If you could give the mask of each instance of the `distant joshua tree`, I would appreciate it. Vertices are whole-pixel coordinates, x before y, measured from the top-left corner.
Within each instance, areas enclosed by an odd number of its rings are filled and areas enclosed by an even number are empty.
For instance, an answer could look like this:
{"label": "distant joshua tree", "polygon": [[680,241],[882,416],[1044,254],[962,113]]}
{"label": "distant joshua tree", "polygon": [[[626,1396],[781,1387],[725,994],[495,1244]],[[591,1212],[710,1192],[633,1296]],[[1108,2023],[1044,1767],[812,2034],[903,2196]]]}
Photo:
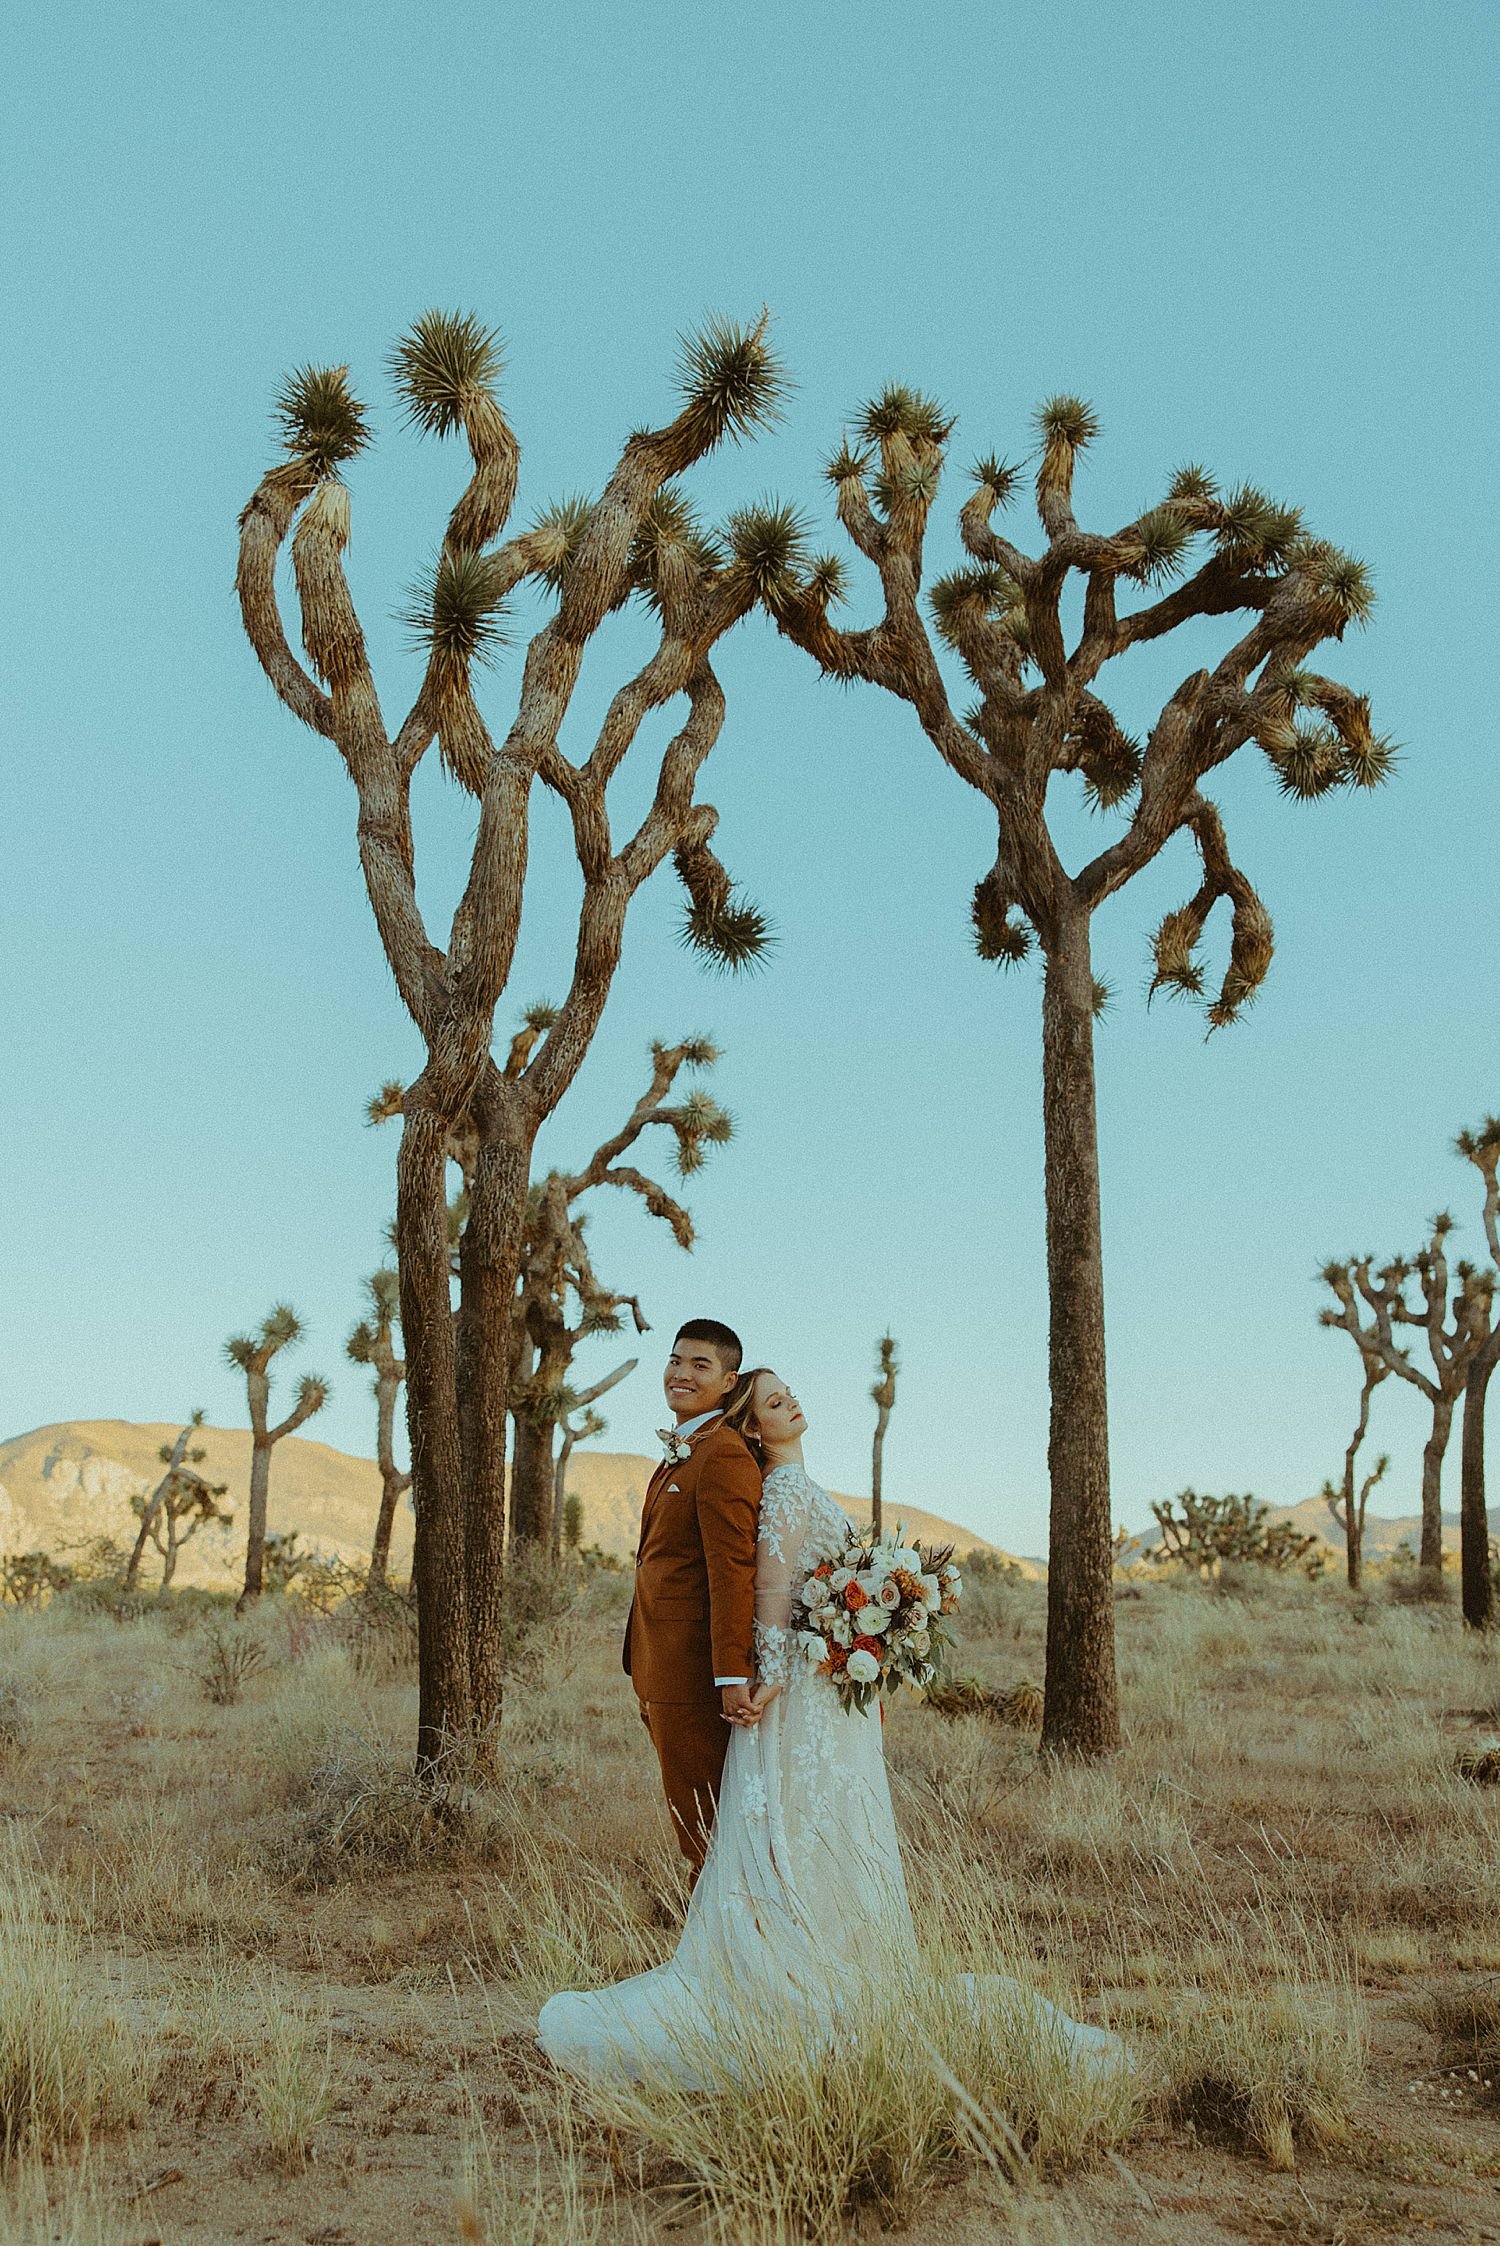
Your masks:
{"label": "distant joshua tree", "polygon": [[[582,1498],[567,1491],[566,1478],[572,1451],[578,1442],[593,1440],[607,1431],[607,1421],[589,1406],[580,1410],[576,1404],[573,1412],[558,1422],[562,1436],[554,1476],[553,1507],[553,1557],[559,1560],[564,1549],[574,1549],[582,1542]],[[622,1374],[610,1375],[610,1386]]]}
{"label": "distant joshua tree", "polygon": [[1341,1486],[1324,1482],[1322,1495],[1345,1536],[1347,1580],[1350,1588],[1358,1588],[1361,1578],[1365,1510],[1369,1492],[1384,1476],[1390,1460],[1383,1455],[1356,1495],[1356,1461],[1368,1430],[1371,1398],[1375,1388],[1389,1376],[1390,1367],[1379,1357],[1362,1353],[1362,1381],[1357,1422],[1347,1449]]}
{"label": "distant joshua tree", "polygon": [[[191,1465],[180,1463],[172,1467],[160,1488],[147,1503],[152,1507],[147,1533],[164,1560],[160,1588],[165,1593],[173,1583],[182,1546],[205,1525],[231,1526],[234,1516],[232,1508],[222,1507],[219,1501],[225,1496],[228,1484],[210,1485]],[[162,1446],[161,1457],[170,1460],[171,1446]],[[187,1455],[200,1461],[206,1454],[200,1449]]]}
{"label": "distant joshua tree", "polygon": [[[770,938],[762,915],[734,897],[729,875],[710,847],[718,816],[694,791],[722,725],[726,702],[711,660],[717,643],[755,606],[779,554],[780,520],[757,508],[730,517],[721,539],[696,521],[677,480],[717,446],[775,418],[785,382],[761,322],[746,329],[715,320],[682,346],[679,411],[662,426],[632,434],[600,496],[555,505],[499,546],[516,497],[520,450],[497,397],[499,341],[472,316],[427,312],[396,345],[391,368],[410,421],[421,431],[466,438],[473,476],[449,518],[435,567],[414,594],[409,619],[427,660],[422,686],[403,723],[388,730],[344,568],[351,504],[339,470],[369,443],[368,419],[343,367],[301,369],[277,401],[286,449],[242,512],[238,582],[244,626],[267,677],[293,715],[336,746],[355,789],[361,868],[387,962],[427,1055],[404,1100],[396,1218],[415,1510],[419,1664],[418,1766],[429,1771],[456,1735],[485,1741],[500,1712],[508,1395],[532,1147],[587,1055],[621,958],[627,909],[638,889],[670,858],[689,895],[685,937],[704,957],[733,967],[759,958]],[[491,1055],[495,1009],[510,980],[521,931],[532,789],[538,781],[560,799],[571,825],[581,886],[572,987],[522,1067],[502,1072]],[[434,741],[446,770],[476,801],[472,865],[450,930],[435,939],[419,904],[411,800],[415,772]],[[585,657],[609,618],[638,595],[661,629],[647,662],[618,685],[587,756],[575,763],[559,744]],[[507,598],[528,580],[552,605],[520,664],[513,716],[497,742],[474,698],[474,670],[500,649]],[[680,695],[687,714],[658,757],[646,812],[633,832],[616,840],[609,791],[650,717]],[[467,1118],[475,1136],[454,1330],[445,1174],[451,1134]],[[280,613],[276,566],[289,533],[308,670],[293,652]]]}
{"label": "distant joshua tree", "polygon": [[[1489,1333],[1494,1277],[1463,1260],[1456,1265],[1457,1288],[1450,1299],[1446,1240],[1456,1221],[1445,1211],[1432,1220],[1430,1241],[1411,1261],[1397,1257],[1372,1275],[1370,1256],[1325,1264],[1321,1276],[1337,1302],[1320,1313],[1321,1323],[1350,1333],[1368,1364],[1372,1359],[1419,1389],[1432,1407],[1432,1426],[1423,1454],[1419,1567],[1434,1578],[1442,1570],[1441,1474],[1455,1406],[1465,1389],[1471,1365]],[[1413,1365],[1409,1349],[1395,1341],[1396,1325],[1420,1326],[1425,1333],[1433,1369],[1430,1376]],[[1414,1305],[1406,1291],[1414,1281],[1420,1298]]]}
{"label": "distant joshua tree", "polygon": [[[1108,537],[1081,529],[1072,508],[1075,462],[1098,432],[1094,412],[1077,397],[1055,396],[1037,412],[1036,506],[1046,544],[1031,555],[991,527],[1021,483],[1020,468],[981,459],[957,523],[969,562],[933,583],[923,615],[923,545],[953,422],[930,398],[898,385],[870,402],[827,470],[845,533],[879,576],[883,612],[871,627],[839,630],[828,618],[845,573],[833,556],[807,563],[799,524],[788,516],[762,599],[780,629],[837,681],[865,680],[906,701],[941,759],[988,804],[997,824],[996,861],[973,893],[974,936],[981,958],[1011,965],[1038,945],[1045,961],[1042,1022],[1051,1395],[1048,1620],[1044,1748],[1081,1756],[1108,1754],[1118,1745],[1103,1293],[1093,1030],[1105,994],[1091,966],[1091,922],[1097,907],[1150,866],[1176,836],[1193,844],[1202,868],[1197,892],[1159,925],[1150,988],[1199,997],[1206,984],[1197,949],[1220,902],[1232,917],[1227,969],[1207,1012],[1210,1029],[1232,1023],[1260,988],[1273,955],[1270,915],[1230,850],[1221,814],[1201,785],[1246,745],[1258,744],[1282,793],[1299,802],[1384,782],[1394,762],[1393,746],[1373,733],[1367,698],[1305,666],[1313,649],[1369,616],[1373,595],[1364,565],[1305,530],[1300,513],[1248,485],[1223,495],[1202,467],[1181,468],[1161,501]],[[1105,665],[1183,627],[1192,665],[1140,744],[1098,690]],[[1048,787],[1056,774],[1075,774],[1092,809],[1128,811],[1124,829],[1075,873],[1065,865],[1048,820]],[[1251,621],[1212,668],[1197,666],[1210,620],[1242,613]],[[953,708],[933,634],[957,657],[977,697],[962,716]],[[1191,567],[1183,582],[1121,614],[1121,590],[1155,586]],[[1071,576],[1082,580],[1081,628],[1068,646],[1065,595]]]}
{"label": "distant joshua tree", "polygon": [[236,1612],[242,1612],[264,1590],[268,1498],[272,1448],[324,1407],[331,1391],[321,1377],[306,1373],[300,1380],[293,1412],[273,1427],[269,1424],[270,1368],[277,1354],[303,1337],[303,1327],[294,1310],[287,1304],[275,1305],[254,1334],[233,1336],[225,1344],[226,1359],[245,1374],[252,1431],[252,1452],[245,1579]]}
{"label": "distant joshua tree", "polygon": [[[1379,1454],[1374,1467],[1355,1488],[1354,1460],[1363,1433],[1359,1432],[1347,1451],[1343,1486],[1339,1487],[1326,1480],[1321,1493],[1330,1512],[1345,1537],[1347,1577],[1350,1587],[1358,1589],[1361,1578],[1367,1503],[1372,1490],[1383,1480],[1390,1463],[1388,1454]],[[1367,1376],[1362,1403],[1362,1427],[1367,1417],[1369,1391],[1373,1384]]]}
{"label": "distant joshua tree", "polygon": [[141,1563],[147,1542],[151,1539],[155,1518],[164,1506],[176,1471],[186,1462],[195,1466],[207,1455],[202,1448],[189,1449],[192,1436],[204,1421],[205,1411],[200,1407],[194,1410],[173,1444],[162,1446],[159,1455],[167,1470],[154,1491],[143,1502],[140,1509],[140,1526],[123,1576],[123,1589],[128,1593],[135,1589]]}
{"label": "distant joshua tree", "polygon": [[366,1280],[370,1312],[354,1329],[346,1344],[346,1353],[353,1362],[370,1366],[374,1372],[373,1391],[377,1401],[377,1461],[382,1483],[382,1496],[372,1543],[367,1584],[372,1593],[386,1588],[392,1534],[397,1504],[411,1483],[411,1474],[398,1466],[394,1453],[394,1416],[397,1397],[405,1375],[405,1363],[396,1351],[392,1332],[399,1321],[399,1281],[396,1271],[383,1267]]}
{"label": "distant joshua tree", "polygon": [[883,1531],[882,1483],[884,1438],[896,1397],[896,1382],[900,1367],[895,1339],[887,1332],[877,1344],[877,1379],[870,1392],[877,1407],[877,1420],[874,1438],[872,1464],[872,1533],[878,1540]]}
{"label": "distant joshua tree", "polygon": [[[1461,1552],[1463,1616],[1469,1627],[1488,1631],[1496,1625],[1495,1578],[1491,1566],[1486,1499],[1484,1421],[1488,1384],[1500,1356],[1500,1314],[1495,1315],[1491,1329],[1471,1359],[1465,1390],[1461,1440]],[[1483,1223],[1495,1280],[1500,1283],[1500,1183],[1496,1183],[1500,1159],[1500,1117],[1490,1115],[1476,1131],[1462,1130],[1455,1141],[1455,1150],[1477,1168],[1484,1185]]]}

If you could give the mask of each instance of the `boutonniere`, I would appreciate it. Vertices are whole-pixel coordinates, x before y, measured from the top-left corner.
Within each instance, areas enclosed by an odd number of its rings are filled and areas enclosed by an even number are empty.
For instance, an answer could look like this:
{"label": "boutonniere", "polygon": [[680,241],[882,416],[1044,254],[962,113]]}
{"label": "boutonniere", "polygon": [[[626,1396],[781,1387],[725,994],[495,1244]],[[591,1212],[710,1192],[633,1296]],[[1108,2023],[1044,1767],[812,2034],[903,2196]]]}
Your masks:
{"label": "boutonniere", "polygon": [[691,1444],[674,1429],[657,1429],[657,1435],[662,1445],[664,1462],[671,1465],[679,1464],[691,1456]]}

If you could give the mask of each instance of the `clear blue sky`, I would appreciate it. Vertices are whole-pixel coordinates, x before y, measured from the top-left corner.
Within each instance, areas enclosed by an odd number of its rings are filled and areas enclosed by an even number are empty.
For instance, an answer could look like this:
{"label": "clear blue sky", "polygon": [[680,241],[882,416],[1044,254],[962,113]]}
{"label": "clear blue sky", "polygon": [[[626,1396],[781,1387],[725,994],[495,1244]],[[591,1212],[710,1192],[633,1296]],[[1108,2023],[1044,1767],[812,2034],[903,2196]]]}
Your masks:
{"label": "clear blue sky", "polygon": [[[7,1000],[0,1434],[69,1416],[243,1415],[218,1344],[284,1294],[312,1327],[296,1362],[331,1374],[336,1396],[314,1433],[368,1451],[373,1406],[341,1349],[391,1204],[395,1135],[362,1126],[366,1095],[415,1060],[358,882],[351,795],[331,752],[276,705],[242,640],[231,595],[234,516],[268,460],[270,398],[294,362],[348,360],[380,438],[353,470],[353,579],[392,711],[415,675],[393,612],[437,537],[462,461],[403,432],[382,369],[391,341],[429,303],[475,310],[507,337],[506,400],[523,444],[522,510],[602,482],[627,431],[667,410],[674,336],[707,311],[772,312],[798,387],[782,430],[699,477],[710,509],[772,488],[827,512],[817,469],[856,402],[892,377],[930,387],[959,415],[945,523],[976,451],[1025,449],[1031,406],[1056,388],[1085,393],[1103,421],[1078,500],[1100,529],[1132,516],[1184,457],[1262,481],[1372,563],[1382,599],[1371,631],[1327,655],[1407,750],[1385,795],[1288,807],[1248,756],[1218,783],[1235,850],[1274,913],[1279,953],[1260,1006],[1207,1045],[1193,1014],[1142,1003],[1146,931],[1194,882],[1186,843],[1105,910],[1099,965],[1120,993],[1099,1045],[1116,1509],[1132,1525],[1183,1483],[1298,1500],[1338,1464],[1358,1382],[1351,1345],[1316,1328],[1318,1260],[1351,1247],[1412,1248],[1431,1209],[1452,1202],[1475,1245],[1477,1200],[1450,1136],[1500,1103],[1494,966],[1500,786],[1493,718],[1495,11],[1470,3],[1018,4],[506,5],[499,0],[262,0],[253,8],[55,2],[14,20],[2,143],[7,213],[4,919]],[[866,1487],[873,1342],[889,1320],[907,1364],[887,1451],[891,1486],[1027,1551],[1044,1547],[1046,1389],[1037,976],[1002,978],[970,953],[967,898],[992,857],[988,813],[941,766],[901,705],[827,686],[757,623],[724,653],[731,715],[706,777],[728,859],[782,931],[772,970],[745,986],[706,980],[675,947],[672,884],[640,899],[604,1033],[546,1143],[572,1160],[634,1095],[647,1038],[711,1028],[740,1137],[690,1189],[702,1241],[690,1263],[632,1206],[599,1212],[598,1260],[654,1317],[645,1371],[612,1398],[610,1444],[641,1448],[660,1414],[654,1362],[683,1315],[724,1314],[801,1390],[823,1479]],[[564,838],[543,804],[515,1002],[565,987],[571,888]],[[473,811],[432,769],[420,784],[424,899],[444,917],[464,867]],[[1414,1506],[1422,1406],[1386,1386],[1375,1434],[1396,1453],[1385,1509]],[[1122,714],[1140,725],[1197,653],[1142,661],[1122,687]],[[579,715],[599,709],[633,641],[627,625],[599,648]],[[502,663],[485,692],[503,715],[515,672]]]}

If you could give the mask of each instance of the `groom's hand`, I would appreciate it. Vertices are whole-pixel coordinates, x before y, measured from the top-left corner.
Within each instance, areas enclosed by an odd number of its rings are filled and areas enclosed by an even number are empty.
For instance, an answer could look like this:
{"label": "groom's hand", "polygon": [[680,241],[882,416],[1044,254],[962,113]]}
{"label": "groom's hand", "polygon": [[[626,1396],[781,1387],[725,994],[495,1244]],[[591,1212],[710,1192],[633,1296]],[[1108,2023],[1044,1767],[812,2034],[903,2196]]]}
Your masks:
{"label": "groom's hand", "polygon": [[738,1726],[756,1721],[753,1690],[749,1684],[742,1683],[721,1687],[721,1706],[724,1720]]}

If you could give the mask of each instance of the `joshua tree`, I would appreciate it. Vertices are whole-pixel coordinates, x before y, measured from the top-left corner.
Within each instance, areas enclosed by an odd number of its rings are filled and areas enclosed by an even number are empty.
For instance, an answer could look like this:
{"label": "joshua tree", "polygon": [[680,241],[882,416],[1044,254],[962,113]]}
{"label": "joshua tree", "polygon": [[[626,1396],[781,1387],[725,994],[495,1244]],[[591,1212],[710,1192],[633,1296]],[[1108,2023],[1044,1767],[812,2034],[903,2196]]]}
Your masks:
{"label": "joshua tree", "polygon": [[241,1613],[264,1589],[268,1497],[272,1448],[325,1406],[330,1392],[326,1381],[309,1373],[300,1378],[294,1410],[274,1427],[269,1424],[270,1366],[280,1351],[302,1338],[303,1328],[293,1308],[282,1303],[273,1308],[254,1335],[232,1336],[225,1344],[226,1359],[245,1374],[252,1431],[252,1452],[245,1582],[236,1610]]}
{"label": "joshua tree", "polygon": [[[171,1467],[162,1487],[146,1504],[152,1507],[148,1533],[163,1559],[163,1571],[159,1588],[164,1593],[173,1583],[182,1545],[206,1525],[230,1526],[233,1520],[233,1509],[221,1507],[219,1501],[226,1495],[227,1484],[211,1485],[191,1466],[180,1463]],[[162,1459],[170,1459],[170,1446],[162,1446]],[[199,1460],[206,1454],[199,1449],[188,1455]]]}
{"label": "joshua tree", "polygon": [[[1200,886],[1156,931],[1151,988],[1201,996],[1206,973],[1196,954],[1211,914],[1222,900],[1232,920],[1227,970],[1207,1012],[1211,1029],[1233,1022],[1261,985],[1273,951],[1270,916],[1230,851],[1221,814],[1201,784],[1245,745],[1258,743],[1282,792],[1296,800],[1385,780],[1395,752],[1372,732],[1367,699],[1304,666],[1314,647],[1369,615],[1373,596],[1364,566],[1306,531],[1299,514],[1246,485],[1223,496],[1201,467],[1179,470],[1161,501],[1109,537],[1079,528],[1072,499],[1075,461],[1097,432],[1094,414],[1080,399],[1054,396],[1035,417],[1041,458],[1034,488],[1044,548],[1029,554],[991,527],[1021,481],[1019,469],[984,458],[957,523],[969,561],[933,584],[923,615],[923,542],[951,431],[950,417],[924,395],[895,386],[870,403],[828,469],[844,531],[879,575],[884,612],[870,629],[838,630],[828,616],[845,574],[833,556],[804,565],[799,524],[787,520],[763,599],[779,627],[837,681],[868,681],[907,701],[938,755],[990,805],[999,831],[995,862],[973,893],[974,936],[981,958],[1010,965],[1038,945],[1046,963],[1042,1011],[1051,1403],[1046,1749],[1089,1756],[1118,1744],[1093,1024],[1104,996],[1089,952],[1093,912],[1182,835],[1201,860]],[[1139,744],[1099,690],[1110,661],[1184,627],[1196,661],[1208,620],[1244,612],[1250,622],[1212,668],[1191,668]],[[1124,829],[1075,872],[1065,866],[1048,823],[1048,786],[1055,774],[1076,774],[1093,809],[1129,808]],[[933,635],[956,657],[978,697],[962,717],[951,702]],[[1190,567],[1186,580],[1121,614],[1120,591],[1159,584]],[[1068,646],[1064,597],[1074,572],[1082,581],[1081,628]]]}
{"label": "joshua tree", "polygon": [[[1388,1454],[1380,1454],[1373,1469],[1365,1476],[1356,1493],[1354,1478],[1354,1460],[1362,1435],[1362,1430],[1350,1445],[1346,1455],[1344,1483],[1341,1488],[1326,1480],[1321,1493],[1329,1510],[1345,1537],[1347,1561],[1347,1579],[1351,1588],[1358,1588],[1360,1584],[1367,1503],[1372,1490],[1384,1478],[1390,1463]],[[1367,1414],[1369,1388],[1373,1385],[1367,1374],[1362,1410]]]}
{"label": "joshua tree", "polygon": [[382,1481],[382,1495],[372,1545],[366,1586],[372,1594],[386,1588],[393,1523],[399,1499],[411,1485],[411,1474],[397,1465],[394,1453],[394,1418],[397,1395],[405,1376],[405,1364],[394,1348],[393,1329],[399,1319],[399,1282],[397,1272],[383,1267],[365,1281],[371,1313],[353,1329],[345,1348],[351,1361],[374,1368],[373,1391],[377,1401],[377,1461]]}
{"label": "joshua tree", "polygon": [[[1430,1243],[1410,1261],[1398,1257],[1373,1274],[1369,1256],[1326,1264],[1321,1275],[1337,1302],[1320,1313],[1321,1323],[1350,1333],[1368,1364],[1372,1359],[1419,1389],[1432,1407],[1432,1426],[1423,1454],[1419,1567],[1435,1576],[1442,1568],[1441,1474],[1455,1405],[1465,1389],[1470,1366],[1489,1334],[1494,1278],[1463,1260],[1456,1267],[1458,1286],[1449,1304],[1449,1276],[1445,1243],[1456,1221],[1445,1211],[1432,1220]],[[1431,1377],[1412,1363],[1409,1349],[1396,1343],[1394,1329],[1397,1324],[1420,1326],[1425,1331],[1433,1368]],[[1421,1299],[1416,1305],[1409,1301],[1406,1289],[1414,1280]],[[1361,1302],[1370,1312],[1368,1324],[1362,1319]]]}
{"label": "joshua tree", "polygon": [[[1461,1440],[1461,1561],[1463,1618],[1469,1627],[1488,1630],[1495,1624],[1495,1590],[1489,1543],[1485,1484],[1484,1417],[1488,1384],[1500,1356],[1500,1319],[1497,1315],[1489,1333],[1472,1358],[1465,1388]],[[1500,1278],[1500,1185],[1496,1182],[1500,1160],[1500,1117],[1488,1116],[1477,1131],[1462,1130],[1455,1142],[1456,1151],[1478,1169],[1484,1184],[1483,1223],[1495,1277]]]}
{"label": "joshua tree", "polygon": [[[564,1548],[573,1549],[580,1545],[582,1532],[582,1499],[567,1492],[566,1477],[572,1450],[579,1441],[593,1440],[608,1430],[606,1420],[591,1408],[584,1407],[580,1417],[575,1403],[574,1411],[559,1422],[562,1435],[554,1476],[553,1528],[553,1557],[560,1560]],[[628,1368],[623,1367],[590,1393],[597,1395],[605,1385],[612,1385]]]}
{"label": "joshua tree", "polygon": [[1223,1561],[1257,1564],[1281,1572],[1295,1566],[1315,1574],[1321,1566],[1320,1538],[1298,1530],[1291,1522],[1268,1523],[1269,1508],[1249,1495],[1202,1496],[1189,1488],[1180,1492],[1176,1500],[1154,1501],[1150,1507],[1162,1533],[1151,1557],[1161,1563],[1176,1563],[1208,1575]]}
{"label": "joshua tree", "polygon": [[870,1392],[877,1407],[877,1420],[874,1438],[872,1464],[872,1532],[877,1539],[881,1536],[883,1525],[882,1489],[883,1447],[887,1426],[896,1398],[896,1384],[899,1365],[896,1342],[888,1332],[879,1341],[877,1349],[877,1379]]}
{"label": "joshua tree", "polygon": [[[763,916],[738,900],[710,844],[717,816],[693,791],[725,716],[712,650],[762,593],[781,546],[780,519],[756,508],[730,518],[722,541],[699,526],[676,480],[716,446],[774,418],[784,381],[761,322],[749,330],[714,321],[683,345],[680,409],[666,425],[633,434],[597,500],[567,500],[497,547],[515,501],[520,450],[496,396],[499,344],[473,317],[426,313],[395,348],[392,373],[410,419],[421,431],[465,435],[474,471],[409,613],[427,660],[422,686],[404,722],[387,729],[343,566],[350,498],[338,470],[368,443],[368,420],[343,368],[300,370],[277,402],[287,454],[263,479],[242,515],[238,581],[244,625],[267,676],[292,713],[335,745],[355,786],[362,871],[388,965],[427,1054],[405,1097],[396,1217],[414,1490],[420,1654],[419,1764],[430,1768],[448,1735],[482,1732],[499,1716],[506,1430],[517,1283],[534,1138],[576,1075],[601,1016],[620,956],[629,900],[670,855],[689,895],[686,938],[707,957],[733,966],[759,957],[769,940]],[[531,791],[539,778],[569,813],[581,882],[574,974],[567,996],[522,1065],[501,1069],[491,1055],[495,1008],[511,976],[521,925]],[[433,741],[449,774],[476,799],[475,843],[466,886],[445,941],[430,932],[418,902],[411,807],[412,778]],[[587,757],[575,763],[559,744],[584,657],[606,619],[636,594],[655,614],[660,637],[648,660],[618,687]],[[498,649],[506,597],[528,580],[553,606],[527,647],[510,723],[497,746],[473,695],[474,668]],[[648,809],[635,831],[617,842],[605,796],[650,715],[681,695],[687,714],[660,756]],[[449,1137],[465,1117],[476,1137],[454,1326],[445,1202]],[[293,654],[279,612],[275,565],[295,520],[292,558],[311,673]]]}
{"label": "joshua tree", "polygon": [[1350,1588],[1358,1588],[1361,1574],[1365,1508],[1370,1489],[1384,1476],[1390,1461],[1383,1456],[1356,1496],[1356,1460],[1368,1430],[1371,1397],[1376,1386],[1389,1376],[1389,1368],[1378,1356],[1362,1355],[1362,1382],[1356,1426],[1346,1451],[1342,1483],[1337,1489],[1330,1481],[1323,1484],[1323,1496],[1345,1536],[1347,1578]]}
{"label": "joshua tree", "polygon": [[[612,1186],[638,1195],[651,1215],[667,1223],[680,1247],[690,1251],[695,1237],[691,1214],[656,1181],[622,1158],[652,1125],[672,1133],[676,1172],[684,1178],[700,1170],[711,1147],[729,1143],[733,1118],[700,1088],[673,1102],[669,1098],[681,1070],[713,1067],[720,1053],[708,1038],[694,1037],[671,1046],[651,1044],[651,1080],[623,1123],[576,1174],[553,1171],[529,1194],[518,1282],[517,1344],[528,1362],[517,1364],[511,1380],[516,1440],[512,1485],[512,1532],[515,1545],[555,1545],[556,1504],[553,1446],[556,1427],[570,1412],[594,1401],[635,1365],[635,1361],[582,1393],[571,1388],[567,1378],[579,1341],[593,1333],[619,1331],[622,1310],[629,1308],[637,1334],[650,1329],[636,1298],[604,1288],[593,1271],[580,1201],[599,1186]],[[578,1305],[574,1323],[568,1321],[569,1297]]]}
{"label": "joshua tree", "polygon": [[162,1445],[159,1455],[167,1470],[159,1484],[141,1506],[140,1525],[124,1574],[123,1588],[127,1593],[134,1590],[146,1544],[151,1537],[155,1516],[164,1505],[175,1474],[186,1460],[195,1465],[207,1454],[200,1447],[189,1451],[192,1435],[202,1425],[205,1415],[202,1408],[196,1408],[172,1445]]}

